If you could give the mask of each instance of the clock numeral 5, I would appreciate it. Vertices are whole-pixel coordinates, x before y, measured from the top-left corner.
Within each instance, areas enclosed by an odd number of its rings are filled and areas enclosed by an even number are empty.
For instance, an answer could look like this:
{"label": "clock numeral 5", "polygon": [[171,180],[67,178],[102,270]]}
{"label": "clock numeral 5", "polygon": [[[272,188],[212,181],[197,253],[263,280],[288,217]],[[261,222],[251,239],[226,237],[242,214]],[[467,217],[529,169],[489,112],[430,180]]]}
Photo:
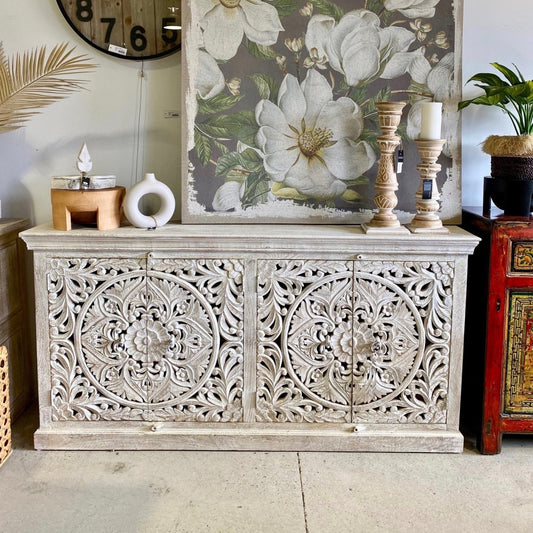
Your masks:
{"label": "clock numeral 5", "polygon": [[166,43],[172,43],[177,41],[178,35],[178,30],[173,30],[165,29],[165,26],[171,23],[176,23],[176,17],[168,17],[162,19],[162,32],[161,36],[163,41]]}
{"label": "clock numeral 5", "polygon": [[87,22],[92,20],[93,16],[92,5],[92,0],[76,0],[76,5],[77,8],[76,13],[77,19],[83,22]]}

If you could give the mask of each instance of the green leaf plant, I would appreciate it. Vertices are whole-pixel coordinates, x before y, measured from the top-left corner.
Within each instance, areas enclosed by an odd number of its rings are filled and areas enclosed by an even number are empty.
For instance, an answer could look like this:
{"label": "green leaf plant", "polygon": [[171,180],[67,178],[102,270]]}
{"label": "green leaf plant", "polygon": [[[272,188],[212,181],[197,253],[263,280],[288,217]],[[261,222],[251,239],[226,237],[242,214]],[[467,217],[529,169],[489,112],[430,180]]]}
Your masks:
{"label": "green leaf plant", "polygon": [[483,90],[484,94],[475,98],[459,102],[457,109],[461,110],[472,104],[499,107],[510,119],[517,135],[533,134],[533,80],[526,80],[518,68],[513,64],[516,72],[501,64],[494,62],[490,64],[503,76],[492,73],[477,73],[466,82],[479,82],[474,84]]}

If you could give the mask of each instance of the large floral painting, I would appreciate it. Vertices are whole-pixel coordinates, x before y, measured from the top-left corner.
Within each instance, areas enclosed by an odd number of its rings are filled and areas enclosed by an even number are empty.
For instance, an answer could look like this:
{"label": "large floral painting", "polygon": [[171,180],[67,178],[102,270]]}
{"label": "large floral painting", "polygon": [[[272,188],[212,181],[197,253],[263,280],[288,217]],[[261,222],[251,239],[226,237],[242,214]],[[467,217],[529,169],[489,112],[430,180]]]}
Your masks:
{"label": "large floral painting", "polygon": [[415,143],[420,129],[422,102],[433,100],[444,103],[443,138],[448,139],[439,161],[442,166],[438,181],[442,196],[441,219],[456,223],[460,213],[459,149],[457,108],[458,92],[458,0],[191,0],[184,4],[184,132],[187,142],[184,164],[183,219],[187,222],[270,222],[359,223],[369,221],[373,210],[374,184],[380,154],[376,139],[380,134],[375,103],[379,101],[400,100],[407,102],[398,132],[405,160],[399,181],[397,214],[406,223],[415,211],[415,195],[420,178],[415,166],[420,162]]}

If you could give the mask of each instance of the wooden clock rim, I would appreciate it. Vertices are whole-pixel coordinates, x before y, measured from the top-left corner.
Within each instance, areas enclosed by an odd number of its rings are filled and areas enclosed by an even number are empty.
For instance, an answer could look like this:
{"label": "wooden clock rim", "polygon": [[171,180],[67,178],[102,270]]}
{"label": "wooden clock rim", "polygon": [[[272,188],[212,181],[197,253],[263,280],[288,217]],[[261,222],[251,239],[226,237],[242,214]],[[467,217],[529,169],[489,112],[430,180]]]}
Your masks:
{"label": "wooden clock rim", "polygon": [[181,50],[182,42],[170,49],[160,53],[143,56],[126,56],[112,52],[99,46],[84,35],[80,31],[71,19],[71,18],[65,10],[61,0],[55,0],[63,16],[70,26],[80,38],[94,48],[112,57],[124,60],[135,61],[140,61],[158,59],[164,57]]}

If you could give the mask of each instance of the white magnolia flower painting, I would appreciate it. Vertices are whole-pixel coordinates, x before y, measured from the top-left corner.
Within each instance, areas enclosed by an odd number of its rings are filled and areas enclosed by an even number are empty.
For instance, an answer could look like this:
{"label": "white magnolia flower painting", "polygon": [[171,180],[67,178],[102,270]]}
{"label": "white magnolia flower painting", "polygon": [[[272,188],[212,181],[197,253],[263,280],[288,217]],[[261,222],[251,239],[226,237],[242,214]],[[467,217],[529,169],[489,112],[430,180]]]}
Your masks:
{"label": "white magnolia flower painting", "polygon": [[405,156],[404,170],[398,177],[399,218],[412,217],[419,178],[416,166],[420,162],[414,141],[420,130],[420,103],[430,100],[443,101],[445,110],[443,138],[449,139],[440,162],[439,186],[443,191],[441,219],[455,221],[460,213],[460,184],[457,174],[457,106],[459,81],[454,74],[459,59],[454,48],[456,31],[455,10],[460,8],[458,0],[191,0],[184,5],[184,65],[187,148],[183,196],[183,220],[187,222],[262,222],[363,223],[371,217],[379,153],[377,138],[380,134],[376,106],[377,101],[400,100],[408,102],[398,131]]}

